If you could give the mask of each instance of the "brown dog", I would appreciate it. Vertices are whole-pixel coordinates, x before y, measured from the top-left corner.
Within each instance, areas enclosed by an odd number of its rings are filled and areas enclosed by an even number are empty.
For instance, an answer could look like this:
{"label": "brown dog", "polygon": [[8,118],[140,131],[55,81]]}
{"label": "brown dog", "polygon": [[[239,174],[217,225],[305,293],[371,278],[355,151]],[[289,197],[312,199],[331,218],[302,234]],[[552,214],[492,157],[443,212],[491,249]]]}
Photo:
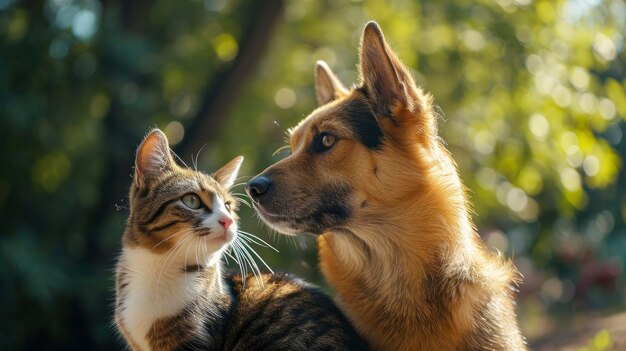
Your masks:
{"label": "brown dog", "polygon": [[517,326],[513,296],[519,275],[511,263],[488,251],[480,240],[469,215],[470,209],[454,162],[439,139],[430,97],[417,87],[408,70],[389,47],[376,23],[370,21],[365,28],[360,48],[360,86],[347,90],[323,62],[318,63],[316,74],[317,98],[321,105],[290,132],[291,155],[270,167],[248,183],[247,189],[259,214],[268,225],[285,234],[311,233],[320,235],[318,239],[321,268],[326,278],[336,291],[338,303],[357,328],[376,349],[395,350],[524,350],[526,345]]}

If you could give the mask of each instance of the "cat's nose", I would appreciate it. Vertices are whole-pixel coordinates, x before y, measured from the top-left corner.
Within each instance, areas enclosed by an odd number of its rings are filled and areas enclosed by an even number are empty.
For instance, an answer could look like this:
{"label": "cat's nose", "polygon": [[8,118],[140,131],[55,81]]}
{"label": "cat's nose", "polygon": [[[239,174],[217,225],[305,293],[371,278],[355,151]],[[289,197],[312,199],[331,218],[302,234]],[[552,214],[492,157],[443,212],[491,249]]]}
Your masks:
{"label": "cat's nose", "polygon": [[223,217],[217,221],[227,230],[232,224],[233,222],[233,219],[229,217]]}
{"label": "cat's nose", "polygon": [[248,182],[246,186],[246,190],[251,197],[255,199],[259,198],[266,193],[272,184],[271,180],[265,176],[257,176]]}

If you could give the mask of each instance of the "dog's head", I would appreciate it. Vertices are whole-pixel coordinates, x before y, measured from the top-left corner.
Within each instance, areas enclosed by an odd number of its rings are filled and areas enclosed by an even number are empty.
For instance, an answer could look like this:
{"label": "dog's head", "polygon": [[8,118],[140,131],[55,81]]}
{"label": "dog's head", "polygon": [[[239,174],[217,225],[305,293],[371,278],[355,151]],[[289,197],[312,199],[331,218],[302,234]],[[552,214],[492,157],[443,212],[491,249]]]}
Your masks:
{"label": "dog's head", "polygon": [[290,142],[291,154],[265,170],[247,184],[247,190],[261,218],[273,228],[285,234],[309,233],[320,234],[330,230],[354,229],[354,225],[365,225],[380,220],[381,211],[406,201],[424,188],[433,165],[433,158],[447,157],[440,147],[436,134],[436,122],[433,116],[430,98],[417,87],[407,68],[402,64],[386,42],[382,32],[375,22],[370,22],[365,27],[360,46],[360,84],[348,90],[323,62],[318,62],[316,69],[316,90],[319,107],[291,130]]}

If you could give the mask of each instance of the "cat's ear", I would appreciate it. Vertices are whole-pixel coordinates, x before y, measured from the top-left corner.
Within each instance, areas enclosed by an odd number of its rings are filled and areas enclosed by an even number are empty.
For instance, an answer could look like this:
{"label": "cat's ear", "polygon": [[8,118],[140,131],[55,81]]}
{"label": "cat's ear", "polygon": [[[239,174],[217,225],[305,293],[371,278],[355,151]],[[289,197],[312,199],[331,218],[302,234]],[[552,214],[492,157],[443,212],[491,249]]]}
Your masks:
{"label": "cat's ear", "polygon": [[325,62],[321,60],[316,62],[315,79],[315,87],[317,100],[320,106],[326,104],[340,97],[345,96],[350,92],[336,76]]}
{"label": "cat's ear", "polygon": [[137,150],[135,162],[135,182],[137,186],[142,187],[149,181],[160,176],[165,173],[173,170],[175,163],[172,157],[167,138],[163,132],[158,129],[153,129],[145,138]]}
{"label": "cat's ear", "polygon": [[214,179],[224,187],[229,188],[233,185],[237,176],[244,158],[243,156],[237,156],[213,174]]}

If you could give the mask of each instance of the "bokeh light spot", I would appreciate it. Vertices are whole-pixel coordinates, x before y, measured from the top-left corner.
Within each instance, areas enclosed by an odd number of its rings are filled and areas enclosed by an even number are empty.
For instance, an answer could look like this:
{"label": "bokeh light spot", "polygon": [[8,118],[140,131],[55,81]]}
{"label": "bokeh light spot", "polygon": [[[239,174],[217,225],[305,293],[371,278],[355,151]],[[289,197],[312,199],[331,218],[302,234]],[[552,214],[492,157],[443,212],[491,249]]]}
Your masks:
{"label": "bokeh light spot", "polygon": [[542,297],[554,301],[560,300],[563,293],[563,285],[559,279],[555,277],[549,279],[542,285],[541,292]]}
{"label": "bokeh light spot", "polygon": [[528,202],[528,198],[524,191],[518,188],[513,187],[508,192],[506,201],[509,208],[516,212],[521,212],[526,206]]}
{"label": "bokeh light spot", "polygon": [[611,60],[615,59],[617,53],[615,45],[611,39],[602,33],[599,33],[595,35],[593,46],[594,52],[598,54],[602,58],[607,61],[611,61]]}
{"label": "bokeh light spot", "polygon": [[537,138],[541,140],[545,139],[549,132],[549,128],[550,128],[548,120],[544,116],[540,114],[533,114],[529,120],[529,128],[533,135]]}
{"label": "bokeh light spot", "polygon": [[585,93],[578,99],[578,103],[583,112],[588,113],[590,114],[595,112],[597,110],[597,106],[598,104],[596,96],[590,93]]}
{"label": "bokeh light spot", "polygon": [[579,67],[575,67],[572,71],[570,77],[570,81],[575,88],[581,91],[585,90],[588,88],[590,81],[590,76],[586,69]]}
{"label": "bokeh light spot", "polygon": [[97,29],[97,19],[96,15],[93,11],[89,10],[80,10],[74,17],[72,23],[72,33],[77,37],[84,40],[90,39],[95,33]]}
{"label": "bokeh light spot", "polygon": [[584,160],[583,163],[583,169],[588,176],[592,177],[598,174],[598,173],[600,169],[600,164],[599,160],[596,156],[592,155],[588,155]]}
{"label": "bokeh light spot", "polygon": [[99,119],[105,116],[109,110],[110,106],[110,101],[107,95],[103,93],[98,93],[92,100],[90,104],[90,112],[91,116],[95,119]]}
{"label": "bokeh light spot", "polygon": [[602,98],[601,100],[600,98],[599,107],[598,105],[600,115],[606,120],[611,120],[615,117],[616,113],[616,107],[612,100],[606,98]]}
{"label": "bokeh light spot", "polygon": [[288,109],[294,106],[296,102],[297,98],[296,93],[291,89],[285,87],[278,90],[274,96],[274,100],[277,106],[283,109]]}
{"label": "bokeh light spot", "polygon": [[179,143],[183,138],[185,133],[183,125],[178,121],[171,121],[166,127],[164,131],[166,135],[168,138],[170,145],[175,145]]}
{"label": "bokeh light spot", "polygon": [[63,180],[65,180],[69,174],[71,169],[71,162],[65,154],[60,152],[55,152],[46,155],[34,163],[31,172],[33,182],[39,185],[46,191],[51,193],[55,191]]}
{"label": "bokeh light spot", "polygon": [[476,175],[477,182],[483,187],[487,189],[492,189],[495,187],[497,179],[497,173],[491,168],[485,167],[481,167],[478,171]]}
{"label": "bokeh light spot", "polygon": [[492,153],[496,143],[496,139],[492,133],[482,130],[477,133],[474,138],[474,146],[476,150],[480,153],[484,155],[490,154]]}
{"label": "bokeh light spot", "polygon": [[55,38],[50,44],[48,52],[51,58],[56,59],[61,59],[65,57],[69,52],[70,44],[69,35],[62,33]]}
{"label": "bokeh light spot", "polygon": [[552,94],[552,96],[554,100],[559,106],[564,107],[568,107],[571,103],[572,99],[572,95],[570,91],[565,87],[561,85],[557,85]]}
{"label": "bokeh light spot", "polygon": [[560,172],[560,176],[561,182],[565,188],[569,191],[574,192],[579,191],[581,187],[581,180],[580,176],[578,172],[572,168],[566,167]]}
{"label": "bokeh light spot", "polygon": [[313,58],[312,63],[316,62],[318,60],[322,60],[326,62],[331,67],[335,65],[337,60],[336,61],[336,56],[335,51],[331,49],[326,47],[322,47],[318,49],[312,54]]}
{"label": "bokeh light spot", "polygon": [[502,231],[498,230],[491,230],[484,235],[486,241],[489,247],[493,248],[500,252],[506,252],[508,245],[508,240],[506,236]]}
{"label": "bokeh light spot", "polygon": [[214,47],[217,55],[220,60],[225,61],[230,61],[235,58],[238,52],[238,44],[236,40],[231,34],[224,33],[217,36],[214,41]]}
{"label": "bokeh light spot", "polygon": [[569,165],[573,167],[578,167],[582,164],[583,160],[583,155],[581,150],[579,146],[577,145],[570,145],[566,150],[566,154],[567,154],[566,158]]}
{"label": "bokeh light spot", "polygon": [[486,42],[484,36],[479,32],[475,30],[466,30],[462,35],[462,40],[465,46],[472,51],[478,51],[484,48]]}

